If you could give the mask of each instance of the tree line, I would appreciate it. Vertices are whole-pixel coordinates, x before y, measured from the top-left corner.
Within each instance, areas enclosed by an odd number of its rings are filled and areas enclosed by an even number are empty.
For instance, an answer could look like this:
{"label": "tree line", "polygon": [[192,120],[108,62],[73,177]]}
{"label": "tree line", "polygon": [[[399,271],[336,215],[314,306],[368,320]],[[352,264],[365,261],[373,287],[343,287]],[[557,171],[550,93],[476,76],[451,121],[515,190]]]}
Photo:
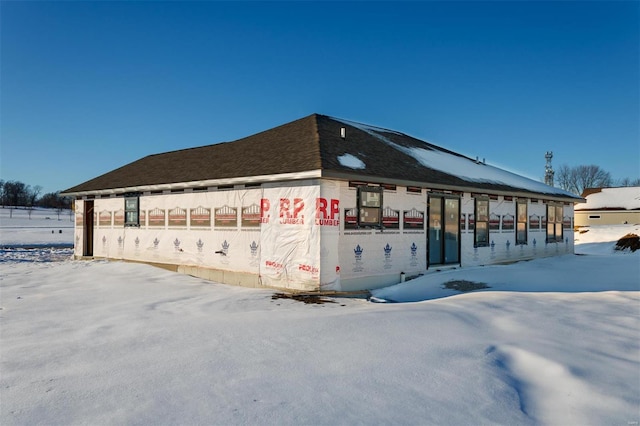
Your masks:
{"label": "tree line", "polygon": [[70,197],[65,197],[61,196],[59,191],[48,193],[41,195],[42,191],[42,187],[38,185],[32,186],[19,181],[8,181],[0,180],[0,203],[3,207],[10,207],[14,208],[19,207],[32,208],[36,207],[51,208],[62,210],[71,208],[72,201]]}
{"label": "tree line", "polygon": [[595,165],[581,165],[572,167],[564,164],[555,172],[555,182],[560,188],[580,196],[586,188],[610,187],[615,186],[619,187],[640,186],[640,178],[635,179],[627,178],[620,179],[616,181],[612,178],[610,173]]}

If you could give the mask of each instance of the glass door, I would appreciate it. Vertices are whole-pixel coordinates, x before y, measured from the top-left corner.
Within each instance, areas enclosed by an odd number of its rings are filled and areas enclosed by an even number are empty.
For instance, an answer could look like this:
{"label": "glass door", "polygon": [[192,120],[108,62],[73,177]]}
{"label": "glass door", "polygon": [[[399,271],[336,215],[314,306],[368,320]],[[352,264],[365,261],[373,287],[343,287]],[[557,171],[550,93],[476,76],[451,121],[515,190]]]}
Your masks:
{"label": "glass door", "polygon": [[442,198],[430,196],[429,200],[428,237],[428,253],[429,265],[434,264],[442,264],[443,256],[443,246],[442,242],[443,238],[442,219]]}
{"label": "glass door", "polygon": [[435,265],[456,264],[460,263],[460,201],[459,197],[444,195],[429,195],[429,202],[428,235],[428,257],[429,265]]}
{"label": "glass door", "polygon": [[459,229],[460,223],[460,202],[459,198],[444,198],[444,205],[445,226],[444,237],[444,263],[446,264],[459,263],[460,235]]}

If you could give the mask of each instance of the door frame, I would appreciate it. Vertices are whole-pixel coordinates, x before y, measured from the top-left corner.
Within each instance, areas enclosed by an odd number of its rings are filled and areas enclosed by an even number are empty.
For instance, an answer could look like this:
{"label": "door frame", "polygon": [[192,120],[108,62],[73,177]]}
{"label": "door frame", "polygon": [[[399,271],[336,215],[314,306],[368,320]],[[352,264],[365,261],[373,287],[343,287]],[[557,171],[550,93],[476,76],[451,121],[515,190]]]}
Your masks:
{"label": "door frame", "polygon": [[84,200],[83,205],[84,218],[83,235],[83,257],[93,257],[94,239],[94,200]]}
{"label": "door frame", "polygon": [[[456,265],[461,265],[461,232],[460,221],[462,206],[462,197],[457,194],[434,192],[436,193],[427,193],[427,209],[426,232],[426,261],[427,269],[432,266],[444,267]],[[445,228],[446,220],[444,219],[445,213],[446,199],[454,199],[458,201],[457,235],[457,262],[445,263],[430,263],[430,245],[429,238],[431,227],[431,198],[438,198],[441,200],[441,223],[442,235],[440,247],[441,247],[441,257],[444,262],[445,254]]]}

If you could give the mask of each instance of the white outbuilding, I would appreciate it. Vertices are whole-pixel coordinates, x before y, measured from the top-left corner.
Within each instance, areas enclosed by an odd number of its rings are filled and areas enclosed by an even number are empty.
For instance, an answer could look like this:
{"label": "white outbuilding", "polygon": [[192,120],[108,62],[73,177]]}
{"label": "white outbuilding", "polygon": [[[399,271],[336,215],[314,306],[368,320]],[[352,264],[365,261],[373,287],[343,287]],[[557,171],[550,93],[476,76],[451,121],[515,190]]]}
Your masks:
{"label": "white outbuilding", "polygon": [[582,195],[586,201],[575,205],[575,226],[613,225],[624,224],[636,224],[640,223],[640,186],[632,187],[619,187],[589,188],[584,191]]}

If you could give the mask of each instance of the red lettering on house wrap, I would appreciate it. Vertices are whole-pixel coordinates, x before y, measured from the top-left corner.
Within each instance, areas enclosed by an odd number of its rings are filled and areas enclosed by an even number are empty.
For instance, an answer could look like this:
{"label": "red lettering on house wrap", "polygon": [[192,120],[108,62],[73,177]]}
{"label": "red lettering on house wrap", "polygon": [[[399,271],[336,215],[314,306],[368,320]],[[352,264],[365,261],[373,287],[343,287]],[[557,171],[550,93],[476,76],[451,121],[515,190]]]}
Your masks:
{"label": "red lettering on house wrap", "polygon": [[290,199],[286,198],[281,198],[279,205],[279,216],[281,224],[304,224],[304,216],[303,212],[304,206],[304,200],[300,198],[294,198],[292,203]]}
{"label": "red lettering on house wrap", "polygon": [[267,260],[265,262],[265,266],[269,268],[272,268],[278,270],[285,268],[283,267],[285,266],[281,263],[273,261]]}
{"label": "red lettering on house wrap", "polygon": [[340,222],[339,217],[339,199],[316,198],[316,207],[315,224],[323,226],[339,226]]}
{"label": "red lettering on house wrap", "polygon": [[315,266],[304,264],[299,264],[299,268],[297,268],[301,271],[308,272],[312,274],[316,274],[319,272],[319,268]]}
{"label": "red lettering on house wrap", "polygon": [[260,222],[263,223],[269,223],[270,213],[269,215],[270,205],[270,201],[267,199],[263,198],[260,202]]}

